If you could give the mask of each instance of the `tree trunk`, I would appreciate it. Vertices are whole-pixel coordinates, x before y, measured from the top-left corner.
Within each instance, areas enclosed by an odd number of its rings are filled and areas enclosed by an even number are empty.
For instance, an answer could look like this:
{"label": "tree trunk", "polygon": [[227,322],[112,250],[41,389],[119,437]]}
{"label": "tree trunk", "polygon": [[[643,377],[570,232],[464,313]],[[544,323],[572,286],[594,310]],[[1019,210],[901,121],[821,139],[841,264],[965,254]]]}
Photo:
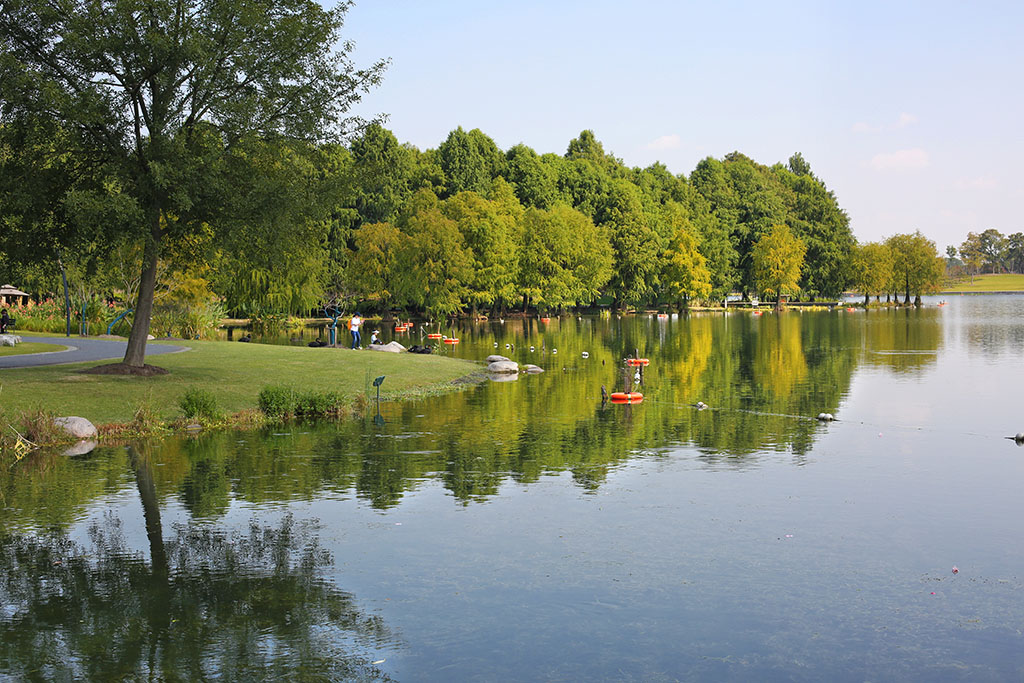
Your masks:
{"label": "tree trunk", "polygon": [[137,367],[143,367],[145,363],[145,351],[150,328],[155,290],[159,245],[159,218],[157,218],[150,237],[146,241],[143,257],[143,264],[137,300],[127,347],[123,362],[127,365]]}
{"label": "tree trunk", "polygon": [[865,299],[864,304],[865,308],[867,308],[870,302],[870,296],[869,294],[865,294]]}
{"label": "tree trunk", "polygon": [[921,307],[922,303],[920,295],[919,294],[915,296],[914,303],[915,307]]}
{"label": "tree trunk", "polygon": [[782,301],[782,297],[781,293],[777,294],[775,308],[776,313],[781,312]]}

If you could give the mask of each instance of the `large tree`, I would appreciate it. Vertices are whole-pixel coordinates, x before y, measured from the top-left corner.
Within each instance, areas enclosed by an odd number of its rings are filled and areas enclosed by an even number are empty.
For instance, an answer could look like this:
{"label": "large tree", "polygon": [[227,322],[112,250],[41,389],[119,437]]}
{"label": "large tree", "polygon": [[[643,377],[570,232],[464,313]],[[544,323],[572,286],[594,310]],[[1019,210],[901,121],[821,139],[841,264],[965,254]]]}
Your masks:
{"label": "large tree", "polygon": [[903,288],[905,292],[904,304],[910,304],[910,295],[914,295],[914,306],[921,306],[921,294],[938,290],[945,272],[945,260],[939,256],[935,243],[927,239],[919,230],[912,234],[897,234],[886,240],[894,256],[894,282],[897,288]]}
{"label": "large tree", "polygon": [[[352,105],[383,76],[384,61],[359,70],[350,59],[351,44],[338,39],[350,2],[329,11],[313,0],[116,0],[74,1],[6,0],[0,8],[0,124],[24,129],[52,125],[67,139],[52,156],[73,156],[93,184],[54,201],[68,207],[71,199],[109,205],[111,196],[120,202],[116,227],[128,226],[145,243],[137,305],[123,365],[132,369],[143,366],[162,244],[202,230],[235,230],[247,213],[249,226],[263,224],[271,231],[281,225],[266,214],[278,212],[279,205],[241,206],[235,199],[235,183],[246,182],[253,193],[260,182],[281,182],[282,173],[254,174],[248,151],[262,143],[290,140],[314,141],[342,136],[358,123],[347,115]],[[105,230],[81,218],[89,212],[69,211],[71,230]],[[273,196],[278,187],[264,187]]]}
{"label": "large tree", "polygon": [[806,251],[806,246],[803,241],[795,237],[787,225],[781,224],[772,227],[755,243],[751,251],[753,280],[759,292],[768,295],[773,295],[776,300],[776,310],[781,309],[781,300],[784,293],[793,293],[798,291],[801,271]]}

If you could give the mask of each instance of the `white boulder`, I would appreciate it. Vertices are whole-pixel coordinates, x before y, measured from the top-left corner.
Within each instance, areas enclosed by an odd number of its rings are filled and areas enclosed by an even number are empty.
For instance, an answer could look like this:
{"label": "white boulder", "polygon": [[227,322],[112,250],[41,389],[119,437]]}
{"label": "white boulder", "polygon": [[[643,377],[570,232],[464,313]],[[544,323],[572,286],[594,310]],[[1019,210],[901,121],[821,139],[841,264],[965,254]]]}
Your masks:
{"label": "white boulder", "polygon": [[68,435],[78,439],[94,439],[97,435],[97,428],[90,421],[85,418],[73,416],[61,417],[54,418],[54,425],[66,432]]}
{"label": "white boulder", "polygon": [[494,354],[487,357],[486,361],[489,363],[503,361],[509,361],[510,359],[504,356]]}
{"label": "white boulder", "polygon": [[369,350],[396,353],[401,353],[406,351],[406,349],[403,345],[396,341],[392,341],[387,344],[371,344],[368,346]]}
{"label": "white boulder", "polygon": [[495,361],[488,364],[488,371],[492,373],[504,374],[507,373],[519,373],[519,367],[516,362],[508,360],[504,360],[502,361]]}

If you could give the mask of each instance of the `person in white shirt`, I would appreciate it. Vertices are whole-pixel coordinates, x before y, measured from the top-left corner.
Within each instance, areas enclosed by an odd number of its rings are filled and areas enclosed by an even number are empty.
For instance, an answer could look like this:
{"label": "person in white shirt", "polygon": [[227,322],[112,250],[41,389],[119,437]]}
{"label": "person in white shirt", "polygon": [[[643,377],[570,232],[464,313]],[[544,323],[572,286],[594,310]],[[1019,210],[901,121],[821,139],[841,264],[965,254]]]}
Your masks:
{"label": "person in white shirt", "polygon": [[361,337],[359,329],[362,323],[360,315],[357,311],[349,322],[349,327],[352,337],[352,349],[356,349],[361,348]]}

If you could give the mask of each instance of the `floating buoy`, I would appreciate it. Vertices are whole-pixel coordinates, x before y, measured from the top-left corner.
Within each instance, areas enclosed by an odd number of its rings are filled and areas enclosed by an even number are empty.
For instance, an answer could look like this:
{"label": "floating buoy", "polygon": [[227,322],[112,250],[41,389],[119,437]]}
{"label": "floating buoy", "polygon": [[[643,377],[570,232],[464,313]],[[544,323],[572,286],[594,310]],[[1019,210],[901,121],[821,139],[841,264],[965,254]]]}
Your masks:
{"label": "floating buoy", "polygon": [[1024,433],[1017,433],[1013,438],[1018,445],[1023,444],[1024,444]]}
{"label": "floating buoy", "polygon": [[447,344],[458,344],[461,340],[457,338],[445,338],[444,337],[443,342]]}
{"label": "floating buoy", "polygon": [[557,354],[557,349],[552,349],[552,354]]}
{"label": "floating buoy", "polygon": [[625,363],[629,366],[637,367],[642,366],[648,366],[650,362],[648,358],[627,358]]}
{"label": "floating buoy", "polygon": [[832,421],[835,419],[833,414],[829,413],[823,413],[818,413],[817,419],[821,421]]}
{"label": "floating buoy", "polygon": [[535,351],[535,347],[534,346],[530,346],[530,351],[533,352]]}
{"label": "floating buoy", "polygon": [[426,335],[428,339],[441,339],[443,338],[443,334],[439,333],[430,333]]}
{"label": "floating buoy", "polygon": [[695,404],[694,408],[695,407],[700,411],[707,409],[709,406],[701,401],[699,401]]}
{"label": "floating buoy", "polygon": [[510,349],[511,345],[510,343],[506,343],[505,346],[506,349]]}
{"label": "floating buoy", "polygon": [[581,354],[583,359],[589,358],[589,353],[585,351]]}
{"label": "floating buoy", "polygon": [[498,342],[494,342],[494,348],[498,348]]}
{"label": "floating buoy", "polygon": [[613,403],[640,403],[643,399],[643,395],[638,392],[613,392],[611,395],[611,399]]}

